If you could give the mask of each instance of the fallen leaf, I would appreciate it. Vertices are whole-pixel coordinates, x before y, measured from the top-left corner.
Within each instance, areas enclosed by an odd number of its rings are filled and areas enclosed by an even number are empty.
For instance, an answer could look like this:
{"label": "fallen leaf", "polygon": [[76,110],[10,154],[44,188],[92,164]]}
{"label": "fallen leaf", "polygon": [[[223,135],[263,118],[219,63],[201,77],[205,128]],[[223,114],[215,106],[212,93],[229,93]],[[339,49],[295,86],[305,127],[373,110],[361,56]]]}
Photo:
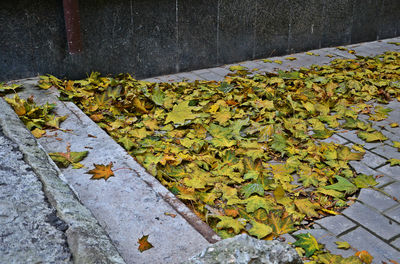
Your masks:
{"label": "fallen leaf", "polygon": [[149,235],[143,235],[142,237],[138,239],[139,246],[138,249],[141,253],[142,252],[150,249],[154,247],[153,246],[148,240]]}
{"label": "fallen leaf", "polygon": [[337,244],[337,248],[342,249],[348,249],[350,248],[350,244],[348,242],[340,241],[336,241],[335,243]]}
{"label": "fallen leaf", "polygon": [[355,253],[355,256],[359,257],[359,258],[363,263],[367,264],[371,264],[373,260],[373,256],[371,256],[369,252],[364,250],[360,251],[359,251]]}
{"label": "fallen leaf", "polygon": [[108,165],[98,164],[92,164],[96,167],[95,168],[87,172],[86,173],[86,174],[90,174],[92,175],[91,179],[101,179],[108,180],[109,177],[114,176],[114,172],[112,170],[113,163],[111,161]]}
{"label": "fallen leaf", "polygon": [[319,250],[319,246],[317,241],[310,233],[307,233],[303,234],[299,234],[294,236],[298,239],[297,240],[293,245],[298,246],[304,249],[305,251],[305,256],[308,257],[312,256],[315,251]]}

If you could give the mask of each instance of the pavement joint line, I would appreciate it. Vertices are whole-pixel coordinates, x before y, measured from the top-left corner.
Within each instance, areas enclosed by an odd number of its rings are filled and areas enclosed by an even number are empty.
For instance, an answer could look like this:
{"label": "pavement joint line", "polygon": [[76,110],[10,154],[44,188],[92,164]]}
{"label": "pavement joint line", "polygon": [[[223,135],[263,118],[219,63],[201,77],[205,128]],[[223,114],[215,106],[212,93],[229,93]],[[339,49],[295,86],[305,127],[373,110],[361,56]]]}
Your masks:
{"label": "pavement joint line", "polygon": [[[390,239],[386,239],[377,234],[377,233],[364,225],[356,221],[356,220],[349,217],[345,215],[343,216],[347,217],[350,220],[354,222],[357,225],[362,227],[372,234],[377,237],[383,241],[388,242],[389,240],[393,238],[392,236]],[[383,214],[380,212],[375,208],[370,206],[371,205],[366,204],[361,201],[359,201],[357,202],[363,204],[363,205],[368,207],[369,209],[374,211],[378,214],[386,218],[390,221],[394,221],[395,223],[400,224],[396,221],[395,221],[389,217],[384,214]],[[350,207],[351,206],[347,207],[350,208]]]}

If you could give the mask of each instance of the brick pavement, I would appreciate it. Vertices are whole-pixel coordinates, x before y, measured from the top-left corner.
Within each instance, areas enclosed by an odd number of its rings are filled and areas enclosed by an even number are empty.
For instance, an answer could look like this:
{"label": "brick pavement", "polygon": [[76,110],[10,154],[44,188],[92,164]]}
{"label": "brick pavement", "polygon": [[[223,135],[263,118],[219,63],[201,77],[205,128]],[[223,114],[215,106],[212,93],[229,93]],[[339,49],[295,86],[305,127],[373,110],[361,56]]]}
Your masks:
{"label": "brick pavement", "polygon": [[[355,143],[362,144],[367,151],[362,161],[351,162],[351,166],[359,173],[376,176],[383,175],[376,180],[380,183],[375,189],[362,189],[355,203],[343,211],[341,215],[326,217],[319,220],[313,225],[312,229],[298,231],[293,234],[309,232],[316,237],[318,241],[333,253],[349,256],[354,255],[354,250],[368,250],[374,257],[374,263],[389,263],[389,259],[400,262],[400,166],[390,166],[386,160],[393,158],[400,158],[400,153],[397,149],[392,147],[392,141],[400,141],[400,127],[393,128],[388,125],[392,122],[400,122],[400,102],[394,100],[385,106],[393,109],[387,120],[376,122],[372,125],[390,139],[380,143],[367,143],[358,138],[354,131],[341,131],[327,140],[342,144],[351,145]],[[301,53],[280,57],[268,58],[272,61],[281,60],[282,64],[263,62],[263,60],[246,61],[238,64],[251,69],[258,69],[254,72],[285,70],[311,66],[313,64],[327,64],[337,58],[357,58],[352,54],[336,48],[326,48],[311,51],[318,56]],[[223,81],[225,75],[230,72],[229,68],[235,64],[218,67],[150,78],[145,80],[153,82],[161,82],[205,80]],[[367,56],[373,56],[388,51],[400,51],[400,47],[388,42],[400,42],[400,37],[392,39],[351,45],[346,47],[356,51],[356,55]],[[353,249],[347,250],[338,249],[335,243],[337,241],[344,241],[349,242]],[[294,241],[293,237],[286,234],[285,238],[289,241]],[[298,60],[291,61],[284,59],[288,57],[296,57]]]}

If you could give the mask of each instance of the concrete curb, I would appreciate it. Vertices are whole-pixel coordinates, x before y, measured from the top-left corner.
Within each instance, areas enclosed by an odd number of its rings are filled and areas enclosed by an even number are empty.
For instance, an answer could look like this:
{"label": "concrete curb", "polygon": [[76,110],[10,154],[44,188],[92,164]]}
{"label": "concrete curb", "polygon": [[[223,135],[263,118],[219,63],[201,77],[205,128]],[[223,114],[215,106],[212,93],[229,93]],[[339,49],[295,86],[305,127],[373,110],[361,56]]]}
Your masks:
{"label": "concrete curb", "polygon": [[15,142],[24,156],[24,160],[31,166],[43,185],[43,190],[50,203],[57,211],[57,216],[67,224],[68,228],[66,231],[67,241],[72,254],[74,263],[125,263],[107,235],[89,210],[80,203],[75,194],[63,180],[61,172],[21,121],[12,109],[3,98],[0,98],[0,125],[4,134]]}

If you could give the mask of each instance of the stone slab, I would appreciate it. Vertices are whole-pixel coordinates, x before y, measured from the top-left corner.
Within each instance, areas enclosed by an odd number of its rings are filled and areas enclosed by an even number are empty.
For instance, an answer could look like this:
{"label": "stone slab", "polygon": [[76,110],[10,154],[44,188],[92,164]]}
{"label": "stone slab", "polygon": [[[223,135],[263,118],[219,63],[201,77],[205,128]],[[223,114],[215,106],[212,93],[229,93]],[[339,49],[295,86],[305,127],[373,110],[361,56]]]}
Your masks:
{"label": "stone slab", "polygon": [[103,228],[101,228],[97,221],[89,210],[81,204],[73,190],[65,183],[63,174],[59,170],[41,146],[37,142],[33,136],[26,128],[12,109],[1,97],[0,100],[0,125],[5,136],[12,138],[18,146],[19,150],[23,153],[25,162],[31,166],[34,172],[39,178],[42,184],[42,189],[48,201],[55,209],[57,213],[56,216],[64,222],[68,227],[65,232],[70,250],[76,263],[125,263],[112,243]]}
{"label": "stone slab", "polygon": [[398,206],[396,207],[391,209],[386,212],[385,211],[385,215],[386,215],[391,218],[398,222],[399,224],[400,222],[400,206]]}
{"label": "stone slab", "polygon": [[318,224],[329,231],[333,234],[337,236],[350,229],[356,227],[356,224],[342,215],[337,215],[335,216],[325,217],[316,221],[317,225]]}
{"label": "stone slab", "polygon": [[382,212],[394,206],[398,203],[390,197],[385,195],[381,192],[375,190],[369,189],[362,189],[358,198],[358,200],[369,206],[373,207],[379,211]]}
{"label": "stone slab", "polygon": [[400,234],[400,225],[391,221],[387,218],[380,214],[376,211],[358,202],[357,202],[351,206],[343,211],[342,213],[349,218],[375,233],[379,236],[386,240],[388,240]]}
{"label": "stone slab", "polygon": [[292,234],[294,235],[308,233],[315,237],[318,242],[319,243],[324,245],[326,249],[330,251],[331,253],[341,255],[344,257],[346,257],[354,255],[354,252],[351,250],[346,250],[338,249],[336,244],[334,243],[337,241],[343,242],[343,240],[337,237],[333,234],[321,228],[315,228],[313,229],[306,229],[297,231]]}
{"label": "stone slab", "polygon": [[379,239],[375,236],[362,227],[358,227],[358,228],[340,237],[342,239],[347,242],[353,247],[358,250],[365,250],[369,252],[374,258],[374,263],[380,264],[383,261],[388,262],[388,260],[396,260],[400,259],[400,252],[392,247],[390,245]]}
{"label": "stone slab", "polygon": [[392,166],[389,164],[386,165],[376,170],[379,172],[385,174],[389,176],[398,181],[400,181],[400,166]]}
{"label": "stone slab", "polygon": [[399,203],[400,201],[400,182],[398,181],[395,182],[385,187],[384,188],[383,190],[388,194],[395,198]]}
{"label": "stone slab", "polygon": [[[47,152],[65,152],[66,146],[70,142],[72,151],[80,151],[89,150],[88,156],[81,162],[85,168],[77,169],[67,168],[62,170],[64,176],[69,185],[75,190],[80,200],[93,214],[108,234],[127,263],[176,263],[194,254],[209,243],[193,226],[202,227],[211,234],[209,239],[219,240],[212,230],[153,177],[146,172],[126,151],[71,102],[64,102],[58,101],[56,94],[33,87],[32,84],[25,83],[21,96],[27,97],[33,94],[39,104],[48,102],[57,104],[56,111],[58,115],[68,115],[67,119],[61,124],[61,128],[69,131],[57,131],[57,139],[53,136],[43,137],[38,140]],[[85,172],[93,168],[93,164],[108,164],[113,162],[113,168],[128,168],[116,172],[115,176],[106,181],[102,180],[94,181]],[[137,240],[144,235],[149,235],[149,240],[155,248],[142,252],[137,250]],[[166,213],[176,214],[175,218],[164,214]],[[193,220],[190,225],[185,219]]]}
{"label": "stone slab", "polygon": [[32,167],[25,163],[22,152],[18,149],[18,145],[13,142],[3,134],[0,126],[0,263],[72,263],[72,256],[67,245],[67,239],[64,232],[69,226],[56,216],[54,208],[46,201],[46,197],[42,189],[43,185],[33,171]]}

